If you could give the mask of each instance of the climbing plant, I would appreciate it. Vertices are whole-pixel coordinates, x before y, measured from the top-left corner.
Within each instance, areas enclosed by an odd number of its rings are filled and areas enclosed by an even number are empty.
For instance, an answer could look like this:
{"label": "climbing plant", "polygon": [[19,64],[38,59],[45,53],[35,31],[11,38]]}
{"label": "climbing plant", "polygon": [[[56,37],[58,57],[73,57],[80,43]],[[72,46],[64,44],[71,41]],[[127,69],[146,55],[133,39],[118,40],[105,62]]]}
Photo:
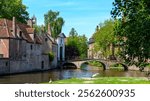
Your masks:
{"label": "climbing plant", "polygon": [[51,52],[49,52],[48,56],[49,54],[49,60],[51,63],[54,59],[54,54]]}

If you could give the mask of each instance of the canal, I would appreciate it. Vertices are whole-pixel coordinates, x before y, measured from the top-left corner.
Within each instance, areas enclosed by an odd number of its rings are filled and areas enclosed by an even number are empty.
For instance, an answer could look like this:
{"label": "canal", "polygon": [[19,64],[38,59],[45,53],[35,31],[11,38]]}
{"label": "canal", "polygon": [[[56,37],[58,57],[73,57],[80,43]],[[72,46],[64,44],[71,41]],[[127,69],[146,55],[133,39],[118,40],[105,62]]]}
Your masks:
{"label": "canal", "polygon": [[57,70],[52,70],[40,72],[28,73],[18,74],[6,76],[0,76],[0,84],[16,84],[33,83],[38,83],[47,82],[51,79],[53,81],[65,79],[72,78],[88,78],[92,77],[93,74],[99,73],[99,76],[102,77],[145,77],[145,73],[144,72],[134,71],[120,71],[108,70],[104,71],[101,69],[93,67],[86,65],[86,67],[85,68],[81,70],[82,69],[69,69],[59,70],[55,69]]}

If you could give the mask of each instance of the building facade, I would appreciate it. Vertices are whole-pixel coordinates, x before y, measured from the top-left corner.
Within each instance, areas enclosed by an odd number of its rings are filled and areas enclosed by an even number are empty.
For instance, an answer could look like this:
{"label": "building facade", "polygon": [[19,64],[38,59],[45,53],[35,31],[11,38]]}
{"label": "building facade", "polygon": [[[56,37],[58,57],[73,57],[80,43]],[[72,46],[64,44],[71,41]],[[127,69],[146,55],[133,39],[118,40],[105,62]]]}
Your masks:
{"label": "building facade", "polygon": [[94,50],[95,48],[94,44],[95,46],[95,42],[94,38],[90,38],[88,44],[88,59],[102,59],[102,52],[99,50],[98,52],[94,52],[96,51]]}
{"label": "building facade", "polygon": [[[41,70],[45,70],[52,69],[57,67],[57,52],[58,46],[56,42],[51,36],[51,32],[49,31],[46,33],[41,34],[43,35],[38,35],[33,27],[33,26],[36,22],[36,21],[35,17],[29,20],[27,25],[17,22],[15,18],[13,16],[13,20],[1,19],[0,20],[0,74],[4,74],[17,73],[24,72]],[[49,52],[51,52],[54,54],[54,58],[53,61],[49,61]]]}
{"label": "building facade", "polygon": [[57,52],[58,54],[57,59],[58,57],[58,61],[65,61],[65,41],[66,35],[65,37],[64,33],[60,33],[57,38],[58,48],[58,52]]}

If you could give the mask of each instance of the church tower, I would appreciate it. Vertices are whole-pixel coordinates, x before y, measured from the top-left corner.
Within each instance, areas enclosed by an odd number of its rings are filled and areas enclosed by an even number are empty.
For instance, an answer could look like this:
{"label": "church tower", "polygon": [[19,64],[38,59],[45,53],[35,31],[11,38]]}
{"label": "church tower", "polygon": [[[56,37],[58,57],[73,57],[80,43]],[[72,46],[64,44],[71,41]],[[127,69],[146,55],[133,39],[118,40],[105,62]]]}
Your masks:
{"label": "church tower", "polygon": [[37,25],[37,19],[34,14],[32,18],[31,17],[33,24],[33,25]]}

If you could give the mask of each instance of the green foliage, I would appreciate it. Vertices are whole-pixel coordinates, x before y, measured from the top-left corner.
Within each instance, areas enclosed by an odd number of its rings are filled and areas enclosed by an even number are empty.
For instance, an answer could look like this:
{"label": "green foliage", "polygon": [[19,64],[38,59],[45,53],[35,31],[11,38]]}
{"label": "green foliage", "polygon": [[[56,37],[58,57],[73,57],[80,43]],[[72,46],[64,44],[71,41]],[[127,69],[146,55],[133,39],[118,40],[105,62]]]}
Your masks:
{"label": "green foliage", "polygon": [[51,52],[49,52],[48,56],[49,54],[49,60],[51,63],[54,59],[54,54]]}
{"label": "green foliage", "polygon": [[110,65],[110,70],[123,71],[124,71],[124,67],[120,64],[112,64],[114,65]]}
{"label": "green foliage", "polygon": [[78,35],[78,34],[74,28],[72,28],[69,34],[69,37],[67,38],[66,49],[66,54],[68,55],[66,55],[68,59],[74,59],[78,58],[83,59],[87,57],[87,50],[88,48],[87,43],[87,39],[85,35]]}
{"label": "green foliage", "polygon": [[100,62],[96,61],[89,61],[88,64],[92,66],[100,67],[104,67],[103,66]]}
{"label": "green foliage", "polygon": [[62,17],[59,17],[59,12],[54,12],[56,11],[49,10],[44,16],[45,23],[46,29],[47,31],[48,29],[48,24],[50,24],[51,28],[51,30],[50,28],[53,37],[55,38],[61,33],[62,29],[62,27],[64,24],[65,23]]}
{"label": "green foliage", "polygon": [[36,25],[32,26],[35,28],[36,33],[40,35],[40,33],[41,35],[43,30],[44,32],[43,27],[43,26]]}
{"label": "green foliage", "polygon": [[87,63],[90,63],[88,64],[92,66],[103,67],[103,66],[100,62],[96,61],[91,61]]}
{"label": "green foliage", "polygon": [[22,0],[0,0],[0,18],[6,18],[12,20],[13,17],[16,17],[17,21],[24,23],[26,23],[26,20],[30,17],[27,15],[29,15],[27,11],[26,12],[27,7],[23,4],[22,5]]}
{"label": "green foliage", "polygon": [[114,65],[110,65],[110,67],[124,67],[120,64],[112,64]]}
{"label": "green foliage", "polygon": [[102,55],[107,58],[111,53],[110,47],[109,47],[113,42],[114,44],[115,38],[114,33],[113,28],[114,30],[114,21],[110,19],[111,20],[106,20],[105,22],[100,24],[99,27],[101,28],[97,29],[99,28],[96,28],[96,31],[93,36],[95,40],[95,45],[94,47],[96,48],[94,48],[96,52],[99,51],[100,51],[104,54]]}
{"label": "green foliage", "polygon": [[149,5],[150,7],[150,1],[148,0],[115,0],[114,4],[113,2],[114,7],[111,13],[113,18],[118,20],[118,22],[115,27],[115,31],[117,36],[118,36],[120,45],[122,43],[126,44],[125,45],[124,48],[122,52],[122,56],[130,66],[134,64],[137,66],[143,66],[143,63],[146,63],[147,61],[150,57],[150,33],[149,35],[150,29],[150,10]]}

